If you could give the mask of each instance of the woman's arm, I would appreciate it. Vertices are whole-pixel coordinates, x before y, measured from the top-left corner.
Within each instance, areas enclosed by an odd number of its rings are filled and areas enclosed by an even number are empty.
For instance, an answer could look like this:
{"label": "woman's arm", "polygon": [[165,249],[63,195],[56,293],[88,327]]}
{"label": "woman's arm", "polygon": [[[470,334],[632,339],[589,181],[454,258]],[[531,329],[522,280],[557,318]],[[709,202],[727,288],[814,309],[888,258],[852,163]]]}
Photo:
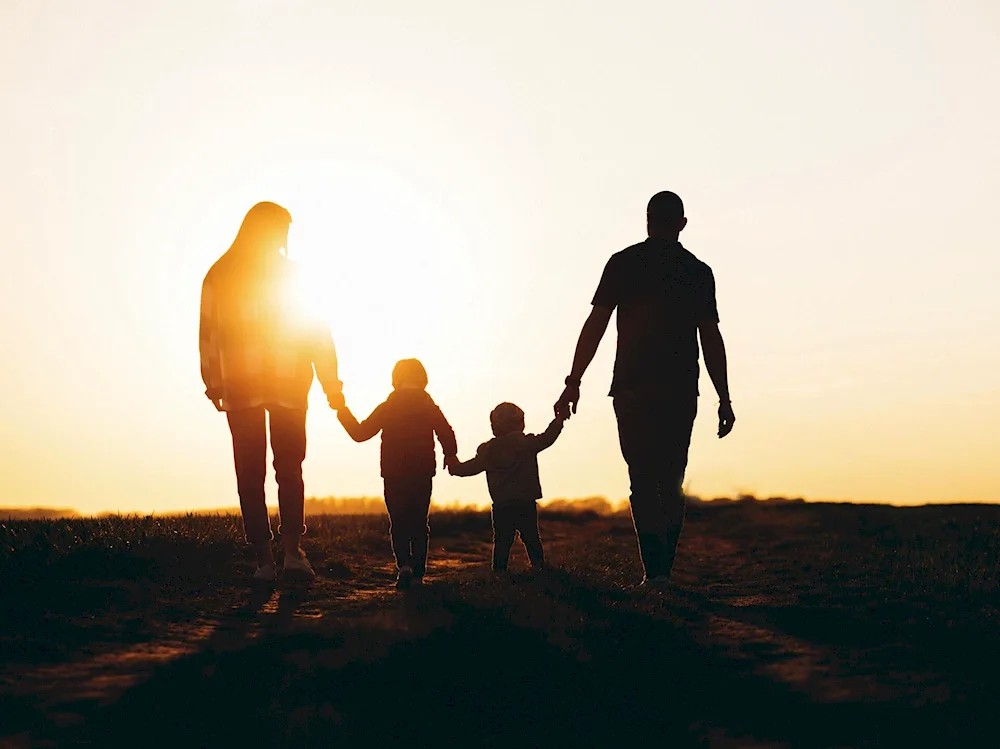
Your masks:
{"label": "woman's arm", "polygon": [[199,334],[199,342],[201,373],[203,381],[206,387],[206,394],[218,410],[222,409],[223,385],[221,370],[218,325],[213,290],[207,277],[203,283],[201,300]]}

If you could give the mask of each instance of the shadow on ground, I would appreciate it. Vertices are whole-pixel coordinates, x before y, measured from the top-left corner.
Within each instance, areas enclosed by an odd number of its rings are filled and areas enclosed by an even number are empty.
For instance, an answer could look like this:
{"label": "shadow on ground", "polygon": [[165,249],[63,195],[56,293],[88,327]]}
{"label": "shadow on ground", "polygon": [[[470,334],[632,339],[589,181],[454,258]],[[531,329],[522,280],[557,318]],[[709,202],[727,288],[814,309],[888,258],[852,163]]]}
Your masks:
{"label": "shadow on ground", "polygon": [[[237,555],[213,580],[183,574],[166,563],[101,564],[105,580],[86,567],[89,576],[66,583],[67,596],[46,602],[21,589],[18,612],[4,611],[5,624],[38,624],[42,634],[8,632],[0,720],[8,746],[380,746],[392,744],[482,746],[605,746],[629,743],[677,746],[950,746],[982,743],[983,719],[995,702],[997,654],[981,636],[980,617],[949,601],[957,579],[952,571],[937,582],[951,620],[918,616],[927,603],[908,587],[931,579],[927,566],[908,579],[885,574],[864,586],[864,565],[847,568],[848,556],[826,557],[815,511],[783,510],[784,515],[692,514],[674,587],[664,592],[641,591],[621,581],[637,573],[626,519],[545,524],[547,544],[561,571],[499,579],[487,576],[488,528],[476,517],[469,533],[452,517],[436,537],[431,584],[404,594],[391,589],[392,569],[374,541],[384,530],[376,519],[322,541],[322,522],[313,547],[319,578],[310,586],[257,591],[242,587],[247,565]],[[979,611],[995,611],[995,589],[968,590]],[[63,632],[73,646],[42,653],[44,643]],[[866,552],[874,565],[877,543]]]}

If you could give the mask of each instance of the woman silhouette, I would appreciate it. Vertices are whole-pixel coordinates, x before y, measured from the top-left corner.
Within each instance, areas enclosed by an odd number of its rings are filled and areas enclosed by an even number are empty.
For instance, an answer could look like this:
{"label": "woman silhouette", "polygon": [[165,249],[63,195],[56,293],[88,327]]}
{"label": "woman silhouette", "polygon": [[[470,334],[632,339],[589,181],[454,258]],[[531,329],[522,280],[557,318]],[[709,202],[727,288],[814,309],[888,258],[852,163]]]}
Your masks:
{"label": "woman silhouette", "polygon": [[208,271],[202,289],[200,327],[201,371],[208,399],[227,416],[232,436],[237,483],[246,537],[255,550],[258,565],[253,579],[273,583],[277,575],[264,489],[266,471],[267,419],[270,424],[270,437],[278,492],[285,575],[308,579],[315,575],[299,544],[304,529],[302,464],[306,453],[306,409],[314,368],[332,408],[344,403],[335,349],[327,324],[303,313],[304,307],[297,298],[297,267],[285,255],[291,216],[284,207],[264,201],[250,208],[231,247]]}

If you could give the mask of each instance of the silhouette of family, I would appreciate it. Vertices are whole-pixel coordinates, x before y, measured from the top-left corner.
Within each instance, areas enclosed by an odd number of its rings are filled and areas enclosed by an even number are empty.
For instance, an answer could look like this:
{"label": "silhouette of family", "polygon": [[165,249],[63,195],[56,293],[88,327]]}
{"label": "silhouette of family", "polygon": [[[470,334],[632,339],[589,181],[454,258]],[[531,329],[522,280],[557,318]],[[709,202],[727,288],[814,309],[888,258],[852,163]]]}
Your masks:
{"label": "silhouette of family", "polygon": [[489,415],[494,438],[480,445],[474,457],[460,462],[454,431],[428,392],[428,374],[418,359],[399,360],[392,372],[392,393],[360,423],[345,403],[334,344],[327,324],[308,314],[293,298],[298,269],[286,255],[291,214],[279,205],[264,201],[250,208],[229,250],[209,270],[202,287],[199,344],[205,395],[229,420],[244,532],[257,557],[254,581],[272,583],[278,576],[265,497],[266,457],[269,432],[278,493],[284,578],[308,580],[316,575],[300,544],[305,530],[302,464],[306,456],[306,401],[315,375],[349,437],[361,443],[381,433],[381,469],[399,588],[421,583],[427,568],[429,506],[437,467],[435,436],[443,449],[443,465],[454,477],[485,474],[492,503],[493,539],[492,570],[505,572],[514,538],[519,535],[534,571],[545,567],[536,503],[542,496],[536,455],[553,445],[579,404],[581,381],[617,308],[618,343],[611,389],[622,454],[629,468],[631,509],[646,586],[668,583],[686,511],[682,486],[698,399],[699,339],[707,370],[719,397],[718,437],[729,435],[735,420],[729,395],[726,355],[718,319],[713,271],[682,246],[677,238],[687,222],[680,196],[667,191],[654,194],[647,206],[647,239],[613,255],[606,265],[578,340],[572,365],[548,426],[542,434],[525,434],[525,413],[513,403],[499,403]]}

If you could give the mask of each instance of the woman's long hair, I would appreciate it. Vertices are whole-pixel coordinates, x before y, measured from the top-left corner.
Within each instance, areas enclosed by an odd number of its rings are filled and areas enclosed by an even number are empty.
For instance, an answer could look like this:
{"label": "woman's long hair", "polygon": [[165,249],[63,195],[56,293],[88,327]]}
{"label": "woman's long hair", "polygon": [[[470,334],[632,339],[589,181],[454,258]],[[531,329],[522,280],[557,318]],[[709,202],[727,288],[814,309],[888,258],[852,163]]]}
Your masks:
{"label": "woman's long hair", "polygon": [[275,238],[286,231],[292,220],[289,210],[273,202],[260,202],[252,207],[247,213],[229,251],[241,254],[256,255],[262,254],[268,246],[273,246]]}

